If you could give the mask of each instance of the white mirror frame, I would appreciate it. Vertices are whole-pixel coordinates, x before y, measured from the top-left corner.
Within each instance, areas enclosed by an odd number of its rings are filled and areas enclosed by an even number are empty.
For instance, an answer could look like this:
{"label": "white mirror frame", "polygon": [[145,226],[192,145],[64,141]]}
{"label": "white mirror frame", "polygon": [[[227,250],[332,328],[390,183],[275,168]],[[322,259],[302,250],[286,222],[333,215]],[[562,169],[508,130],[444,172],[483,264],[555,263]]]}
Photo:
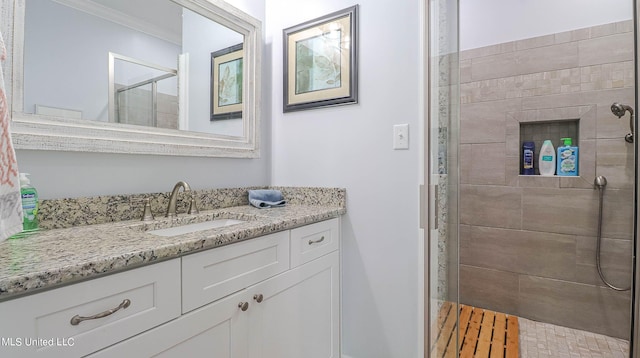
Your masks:
{"label": "white mirror frame", "polygon": [[2,30],[10,58],[4,62],[4,70],[7,87],[12,83],[11,93],[7,93],[7,101],[12,104],[12,121],[11,126],[13,142],[16,149],[117,153],[187,156],[248,158],[258,158],[260,154],[259,144],[260,130],[260,109],[262,25],[260,21],[221,0],[171,0],[214,21],[244,35],[244,55],[243,102],[244,133],[243,137],[236,137],[95,121],[71,119],[24,113],[23,103],[24,89],[23,73],[25,0],[2,0],[2,8]]}

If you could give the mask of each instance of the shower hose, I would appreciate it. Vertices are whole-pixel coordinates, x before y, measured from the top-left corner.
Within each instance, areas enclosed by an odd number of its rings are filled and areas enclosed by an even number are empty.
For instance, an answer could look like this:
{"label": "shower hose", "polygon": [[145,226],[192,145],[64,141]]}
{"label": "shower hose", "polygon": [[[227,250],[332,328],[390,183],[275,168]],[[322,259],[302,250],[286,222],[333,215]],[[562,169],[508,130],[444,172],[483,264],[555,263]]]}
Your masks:
{"label": "shower hose", "polygon": [[603,176],[598,176],[595,180],[595,185],[599,191],[599,207],[598,222],[597,235],[596,258],[596,264],[598,273],[602,281],[610,288],[617,291],[626,291],[630,290],[630,287],[624,288],[617,287],[608,282],[604,275],[602,271],[601,262],[601,252],[602,230],[603,208],[603,203],[604,191],[607,184],[607,179]]}

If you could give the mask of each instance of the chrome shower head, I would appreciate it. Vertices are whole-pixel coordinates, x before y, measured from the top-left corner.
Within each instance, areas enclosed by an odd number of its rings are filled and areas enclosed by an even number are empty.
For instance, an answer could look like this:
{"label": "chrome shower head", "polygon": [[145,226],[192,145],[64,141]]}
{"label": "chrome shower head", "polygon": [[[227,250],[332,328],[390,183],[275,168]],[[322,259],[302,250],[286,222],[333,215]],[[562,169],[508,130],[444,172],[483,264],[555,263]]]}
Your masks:
{"label": "chrome shower head", "polygon": [[607,182],[607,181],[605,177],[603,176],[597,176],[594,181],[594,185],[599,189],[604,189],[605,186],[606,188]]}
{"label": "chrome shower head", "polygon": [[629,143],[633,143],[634,139],[634,121],[635,121],[633,108],[627,105],[621,104],[616,102],[611,105],[611,112],[619,118],[622,118],[628,110],[630,114],[630,132],[625,137],[625,141]]}
{"label": "chrome shower head", "polygon": [[632,117],[634,114],[632,107],[618,103],[616,102],[611,105],[611,110],[613,114],[620,118],[625,115],[626,111],[627,112],[628,110]]}

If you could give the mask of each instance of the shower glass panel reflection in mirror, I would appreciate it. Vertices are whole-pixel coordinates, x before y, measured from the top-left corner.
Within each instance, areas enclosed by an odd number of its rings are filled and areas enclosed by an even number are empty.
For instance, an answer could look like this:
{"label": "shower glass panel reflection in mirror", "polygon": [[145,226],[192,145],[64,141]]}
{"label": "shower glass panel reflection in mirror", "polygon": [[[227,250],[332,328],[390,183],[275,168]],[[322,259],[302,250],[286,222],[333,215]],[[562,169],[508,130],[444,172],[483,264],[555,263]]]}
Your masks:
{"label": "shower glass panel reflection in mirror", "polygon": [[158,66],[115,54],[109,54],[109,117],[117,123],[131,124],[170,129],[179,129],[177,85],[177,70]]}
{"label": "shower glass panel reflection in mirror", "polygon": [[[115,0],[70,1],[66,0],[31,0],[26,3],[24,47],[24,113],[36,113],[36,107],[47,109],[47,116],[69,118],[69,113],[86,120],[182,130],[236,137],[244,136],[243,118],[215,121],[210,121],[211,95],[211,53],[244,42],[243,35],[168,0],[121,1]],[[114,84],[109,85],[110,52],[136,61],[115,61]],[[110,97],[112,102],[115,107],[110,110]]]}

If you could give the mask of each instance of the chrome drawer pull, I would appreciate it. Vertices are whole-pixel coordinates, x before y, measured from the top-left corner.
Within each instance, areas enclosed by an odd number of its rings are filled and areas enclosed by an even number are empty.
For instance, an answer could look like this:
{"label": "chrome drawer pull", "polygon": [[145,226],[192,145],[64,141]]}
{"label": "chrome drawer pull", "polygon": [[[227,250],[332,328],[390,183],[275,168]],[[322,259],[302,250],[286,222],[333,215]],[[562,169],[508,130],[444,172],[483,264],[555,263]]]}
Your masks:
{"label": "chrome drawer pull", "polygon": [[253,296],[253,299],[259,303],[261,303],[263,300],[263,294],[257,294]]}
{"label": "chrome drawer pull", "polygon": [[77,325],[81,322],[87,320],[92,320],[106,317],[120,310],[121,309],[125,309],[129,307],[132,302],[128,299],[124,299],[120,305],[114,308],[92,316],[86,317],[76,315],[72,317],[70,321],[71,325]]}
{"label": "chrome drawer pull", "polygon": [[248,310],[249,306],[248,302],[240,302],[238,305],[238,306],[243,312]]}
{"label": "chrome drawer pull", "polygon": [[308,244],[310,245],[322,242],[322,240],[323,242],[325,238],[323,235],[320,239],[314,240],[309,240]]}

